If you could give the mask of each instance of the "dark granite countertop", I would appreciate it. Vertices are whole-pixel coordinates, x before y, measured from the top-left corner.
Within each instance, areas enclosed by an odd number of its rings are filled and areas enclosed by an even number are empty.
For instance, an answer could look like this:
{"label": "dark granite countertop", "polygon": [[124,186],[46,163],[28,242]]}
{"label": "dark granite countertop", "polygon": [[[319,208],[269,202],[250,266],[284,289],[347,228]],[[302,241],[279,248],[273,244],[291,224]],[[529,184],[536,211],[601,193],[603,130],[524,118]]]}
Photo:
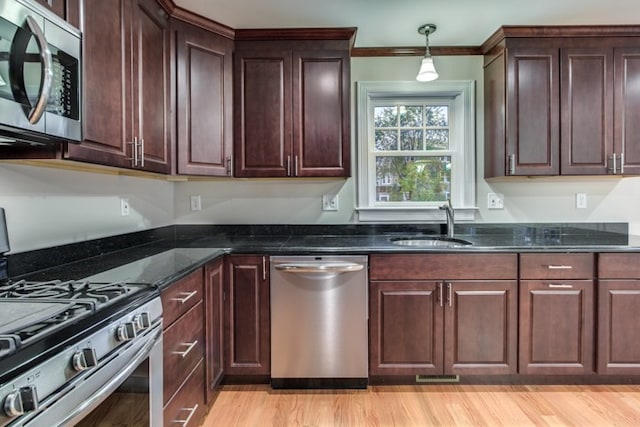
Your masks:
{"label": "dark granite countertop", "polygon": [[420,237],[439,237],[442,229],[436,225],[422,225],[418,226],[390,225],[363,226],[357,225],[335,226],[171,226],[163,229],[97,240],[9,256],[10,277],[27,278],[31,280],[51,280],[90,279],[96,281],[117,281],[121,280],[154,285],[160,288],[177,280],[210,261],[228,253],[248,253],[269,255],[330,253],[339,254],[456,252],[461,253],[486,252],[617,252],[640,251],[640,240],[628,237],[627,224],[608,223],[604,224],[531,224],[503,225],[464,225],[457,228],[456,238],[468,241],[471,245],[451,247],[424,247],[402,246],[392,243],[392,239]]}

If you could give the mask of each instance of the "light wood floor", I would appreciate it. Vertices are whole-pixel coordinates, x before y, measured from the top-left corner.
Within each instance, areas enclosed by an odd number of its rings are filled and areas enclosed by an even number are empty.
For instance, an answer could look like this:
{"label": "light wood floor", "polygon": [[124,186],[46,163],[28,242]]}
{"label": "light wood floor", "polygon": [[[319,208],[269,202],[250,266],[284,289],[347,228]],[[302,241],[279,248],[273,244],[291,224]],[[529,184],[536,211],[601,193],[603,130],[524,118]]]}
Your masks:
{"label": "light wood floor", "polygon": [[640,386],[564,386],[546,385],[524,386],[486,385],[371,386],[366,390],[349,390],[275,391],[267,385],[235,386],[224,386],[204,422],[203,427],[301,426],[308,427],[366,427],[462,426],[640,426]]}

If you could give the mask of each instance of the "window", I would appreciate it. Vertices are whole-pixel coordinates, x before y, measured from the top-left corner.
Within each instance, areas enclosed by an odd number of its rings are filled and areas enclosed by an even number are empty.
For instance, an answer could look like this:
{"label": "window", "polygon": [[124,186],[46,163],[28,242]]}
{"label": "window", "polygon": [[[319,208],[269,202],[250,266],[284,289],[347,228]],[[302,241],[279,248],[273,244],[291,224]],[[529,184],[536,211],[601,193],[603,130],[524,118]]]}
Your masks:
{"label": "window", "polygon": [[399,221],[432,220],[442,220],[442,212],[436,209],[450,197],[456,212],[456,219],[473,219],[475,194],[474,171],[474,81],[453,82],[439,81],[426,84],[417,82],[358,82],[358,212],[360,221],[387,220]]}

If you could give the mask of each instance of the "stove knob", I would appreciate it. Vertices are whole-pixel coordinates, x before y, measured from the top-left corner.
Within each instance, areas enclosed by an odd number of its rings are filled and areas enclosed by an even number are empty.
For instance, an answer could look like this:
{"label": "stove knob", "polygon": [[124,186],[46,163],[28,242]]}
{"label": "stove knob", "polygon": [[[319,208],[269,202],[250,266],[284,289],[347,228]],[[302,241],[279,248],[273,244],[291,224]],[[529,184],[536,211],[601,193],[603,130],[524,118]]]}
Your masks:
{"label": "stove knob", "polygon": [[117,327],[116,334],[116,341],[123,342],[128,341],[136,337],[136,328],[134,322],[125,322]]}
{"label": "stove knob", "polygon": [[72,358],[72,364],[73,368],[76,372],[80,372],[89,368],[97,365],[97,356],[94,348],[85,348],[75,353]]}
{"label": "stove knob", "polygon": [[149,314],[150,313],[144,312],[134,316],[132,321],[136,325],[136,329],[139,330],[143,330],[148,329],[151,325]]}
{"label": "stove knob", "polygon": [[6,416],[13,417],[20,416],[27,412],[33,411],[38,408],[38,401],[35,386],[25,386],[7,395],[4,402],[4,411]]}

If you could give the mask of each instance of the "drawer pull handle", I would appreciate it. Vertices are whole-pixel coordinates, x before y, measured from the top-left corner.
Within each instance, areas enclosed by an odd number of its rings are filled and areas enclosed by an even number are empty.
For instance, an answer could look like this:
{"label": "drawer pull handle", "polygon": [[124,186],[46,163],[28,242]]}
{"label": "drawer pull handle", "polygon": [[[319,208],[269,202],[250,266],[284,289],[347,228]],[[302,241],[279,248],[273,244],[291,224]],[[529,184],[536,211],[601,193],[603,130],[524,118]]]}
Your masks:
{"label": "drawer pull handle", "polygon": [[560,288],[569,289],[573,288],[573,285],[567,284],[548,284],[548,287],[551,288]]}
{"label": "drawer pull handle", "polygon": [[175,354],[179,355],[183,358],[185,358],[195,347],[198,343],[198,340],[193,341],[195,342],[189,343],[182,343],[179,345],[184,346],[188,346],[186,350],[181,352],[177,351],[174,351],[173,354]]}
{"label": "drawer pull handle", "polygon": [[182,408],[181,411],[189,411],[189,414],[186,419],[182,420],[174,420],[173,423],[176,424],[180,424],[186,427],[197,410],[198,408],[198,404],[195,404],[194,407],[190,408]]}
{"label": "drawer pull handle", "polygon": [[570,265],[547,265],[548,269],[553,270],[570,269],[574,268]]}
{"label": "drawer pull handle", "polygon": [[198,292],[199,291],[194,291],[190,292],[182,292],[179,294],[184,295],[185,295],[184,298],[173,298],[172,300],[179,302],[180,304],[184,304],[185,303],[190,299],[195,296]]}

